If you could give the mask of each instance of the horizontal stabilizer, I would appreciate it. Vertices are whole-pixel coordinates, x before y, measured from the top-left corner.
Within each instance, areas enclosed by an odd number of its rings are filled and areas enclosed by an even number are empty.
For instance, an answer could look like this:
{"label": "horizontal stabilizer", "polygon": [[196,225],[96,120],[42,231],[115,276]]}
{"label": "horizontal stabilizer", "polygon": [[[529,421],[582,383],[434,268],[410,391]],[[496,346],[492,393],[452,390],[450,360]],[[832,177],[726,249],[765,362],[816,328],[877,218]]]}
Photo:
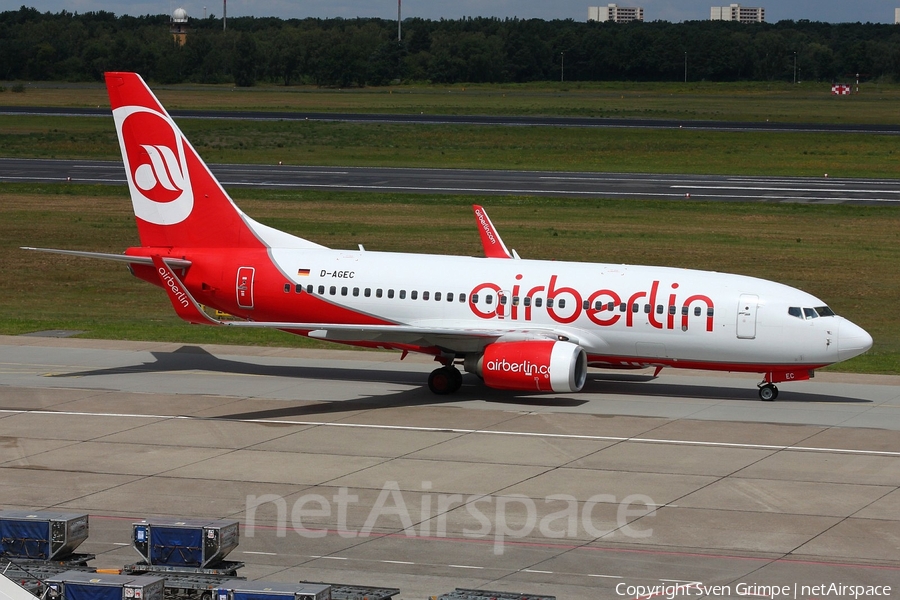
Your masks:
{"label": "horizontal stabilizer", "polygon": [[[150,257],[136,256],[132,256],[121,254],[104,253],[57,249],[53,249],[30,247],[20,247],[24,250],[37,251],[65,255],[122,262],[132,264],[138,264],[152,266],[154,263]],[[167,257],[163,259],[166,265],[178,269],[183,269],[192,265],[190,260]]]}

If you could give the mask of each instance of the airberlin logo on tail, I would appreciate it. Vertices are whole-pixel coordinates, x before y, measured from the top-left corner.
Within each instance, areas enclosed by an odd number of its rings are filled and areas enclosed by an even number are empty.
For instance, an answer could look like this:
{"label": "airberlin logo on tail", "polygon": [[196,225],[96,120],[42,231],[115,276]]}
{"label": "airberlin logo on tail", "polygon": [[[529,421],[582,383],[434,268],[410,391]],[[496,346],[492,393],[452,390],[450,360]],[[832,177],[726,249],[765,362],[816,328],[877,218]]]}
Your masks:
{"label": "airberlin logo on tail", "polygon": [[182,134],[166,115],[146,107],[136,106],[122,106],[113,112],[118,132],[136,216],[148,222],[160,225],[172,225],[185,220],[192,212],[194,197],[185,155],[186,146]]}

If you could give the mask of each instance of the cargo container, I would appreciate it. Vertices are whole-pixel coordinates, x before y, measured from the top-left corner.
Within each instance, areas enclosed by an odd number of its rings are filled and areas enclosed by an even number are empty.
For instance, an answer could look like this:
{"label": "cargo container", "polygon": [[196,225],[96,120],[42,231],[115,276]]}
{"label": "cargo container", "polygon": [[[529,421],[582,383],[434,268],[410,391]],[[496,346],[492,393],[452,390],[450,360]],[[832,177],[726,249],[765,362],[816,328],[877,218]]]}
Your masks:
{"label": "cargo container", "polygon": [[176,567],[190,567],[205,568],[220,562],[239,544],[239,524],[237,520],[169,519],[154,519],[133,523],[133,546],[147,564]]}
{"label": "cargo container", "polygon": [[129,576],[93,573],[77,571],[68,571],[46,580],[48,600],[164,600],[164,578],[149,576]]}
{"label": "cargo container", "polygon": [[29,559],[48,560],[62,559],[71,554],[89,535],[89,522],[87,514],[40,511],[31,512],[23,511],[6,510],[0,512],[0,553],[8,557]]}
{"label": "cargo container", "polygon": [[222,583],[213,595],[213,600],[331,600],[331,586],[327,584],[299,583],[279,583],[260,581],[251,582],[238,580],[230,580]]}

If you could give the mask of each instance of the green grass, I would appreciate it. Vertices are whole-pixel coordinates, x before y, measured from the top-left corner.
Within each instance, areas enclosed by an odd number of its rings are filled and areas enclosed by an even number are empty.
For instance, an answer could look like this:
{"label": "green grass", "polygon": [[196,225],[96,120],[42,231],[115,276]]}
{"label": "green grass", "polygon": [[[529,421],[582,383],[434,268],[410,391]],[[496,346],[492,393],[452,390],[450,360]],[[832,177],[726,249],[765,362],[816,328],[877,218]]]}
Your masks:
{"label": "green grass", "polygon": [[[150,84],[167,109],[186,108],[419,114],[540,115],[652,118],[883,124],[900,122],[900,113],[895,109],[900,96],[900,84],[863,83],[859,95],[836,97],[830,95],[830,82],[803,82],[798,85],[781,82],[753,82],[721,83],[549,82],[501,85],[420,85],[341,90],[263,85],[252,88],[235,88],[231,86],[189,85],[162,86]],[[29,85],[25,94],[0,94],[0,105],[77,106],[109,106],[105,88],[100,84],[60,84],[48,82]]]}
{"label": "green grass", "polygon": [[[872,352],[834,368],[859,372],[900,373],[900,324],[890,309],[900,294],[900,208],[821,205],[746,204],[612,200],[576,200],[518,197],[478,197],[234,190],[235,199],[247,213],[265,223],[335,248],[354,248],[362,242],[368,250],[405,251],[480,255],[481,249],[471,211],[473,201],[485,204],[508,245],[517,249],[523,257],[692,267],[758,276],[796,286],[824,299],[838,312],[866,328],[876,339]],[[138,241],[126,189],[122,187],[0,184],[0,256],[10,289],[0,299],[0,333],[15,334],[47,329],[77,329],[94,338],[276,345],[309,345],[308,340],[275,332],[236,331],[185,325],[173,314],[163,292],[130,276],[125,268],[103,262],[21,251],[17,247],[27,245],[119,252]]]}
{"label": "green grass", "polygon": [[[179,125],[206,162],[351,166],[431,167],[616,172],[769,175],[891,178],[900,176],[900,143],[896,136],[811,133],[734,132],[674,130],[364,124],[350,123],[233,121],[181,119]],[[0,156],[15,157],[121,159],[111,118],[19,117],[0,116]]]}

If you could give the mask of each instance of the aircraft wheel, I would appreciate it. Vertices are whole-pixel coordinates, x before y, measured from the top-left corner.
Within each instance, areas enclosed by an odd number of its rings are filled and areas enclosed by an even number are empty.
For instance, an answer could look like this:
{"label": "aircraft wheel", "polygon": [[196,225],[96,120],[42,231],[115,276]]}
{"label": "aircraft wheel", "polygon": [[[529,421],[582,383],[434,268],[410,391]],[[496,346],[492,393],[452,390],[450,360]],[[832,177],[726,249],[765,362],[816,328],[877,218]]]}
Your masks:
{"label": "aircraft wheel", "polygon": [[759,387],[759,396],[761,400],[766,401],[773,401],[777,398],[778,394],[778,390],[776,386],[772,384],[766,384]]}
{"label": "aircraft wheel", "polygon": [[452,367],[442,367],[433,371],[429,376],[428,381],[428,387],[434,393],[440,395],[444,395],[456,392],[461,387],[462,381],[462,375],[456,368]]}

